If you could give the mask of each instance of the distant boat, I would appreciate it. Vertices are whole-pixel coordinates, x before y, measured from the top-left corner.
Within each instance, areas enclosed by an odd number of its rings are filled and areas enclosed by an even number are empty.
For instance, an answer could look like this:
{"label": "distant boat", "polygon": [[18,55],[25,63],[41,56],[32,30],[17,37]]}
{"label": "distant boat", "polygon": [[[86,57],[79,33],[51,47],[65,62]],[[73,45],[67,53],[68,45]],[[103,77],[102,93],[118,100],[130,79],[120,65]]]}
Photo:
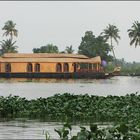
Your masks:
{"label": "distant boat", "polygon": [[122,67],[118,66],[114,68],[113,74],[116,75],[120,75],[121,68]]}

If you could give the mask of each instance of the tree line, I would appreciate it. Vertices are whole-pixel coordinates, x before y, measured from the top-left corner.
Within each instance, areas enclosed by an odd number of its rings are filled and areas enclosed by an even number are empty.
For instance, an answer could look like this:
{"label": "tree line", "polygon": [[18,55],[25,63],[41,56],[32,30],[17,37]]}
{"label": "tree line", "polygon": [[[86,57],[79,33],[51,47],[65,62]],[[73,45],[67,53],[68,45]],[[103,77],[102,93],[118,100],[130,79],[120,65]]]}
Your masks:
{"label": "tree line", "polygon": [[[98,55],[100,55],[102,60],[110,61],[114,60],[116,64],[117,63],[115,54],[114,49],[113,41],[114,41],[118,44],[119,41],[117,40],[121,39],[119,32],[120,32],[117,26],[109,24],[100,34],[99,36],[95,36],[92,31],[86,31],[84,36],[81,38],[81,42],[79,46],[78,47],[78,54],[82,54],[87,56],[90,57],[94,57]],[[5,53],[17,53],[18,51],[18,46],[16,46],[16,40],[13,38],[18,36],[18,31],[16,28],[16,22],[15,24],[12,20],[8,20],[2,29],[4,31],[3,36],[9,37],[5,40],[0,41],[0,55],[2,55]],[[66,47],[64,51],[59,51],[59,50],[58,46],[54,45],[50,43],[51,44],[44,45],[38,48],[33,48],[33,53],[67,53],[69,54],[74,53],[74,50],[72,45]],[[130,45],[135,45],[135,47],[140,46],[140,24],[138,21],[134,21],[130,29],[127,30],[129,38],[130,38]],[[112,52],[113,56],[108,53],[111,52]]]}

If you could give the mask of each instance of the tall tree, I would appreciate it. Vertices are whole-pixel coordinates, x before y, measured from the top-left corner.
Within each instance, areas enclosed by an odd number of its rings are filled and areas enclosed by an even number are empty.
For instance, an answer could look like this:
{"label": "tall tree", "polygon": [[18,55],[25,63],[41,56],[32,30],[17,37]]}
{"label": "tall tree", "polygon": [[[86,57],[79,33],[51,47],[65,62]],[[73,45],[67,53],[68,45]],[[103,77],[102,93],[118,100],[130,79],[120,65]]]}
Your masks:
{"label": "tall tree", "polygon": [[117,65],[116,60],[116,58],[113,46],[113,39],[118,45],[118,39],[120,39],[119,33],[119,29],[114,25],[109,24],[106,28],[106,30],[105,28],[101,34],[102,36],[103,34],[103,39],[104,37],[106,41],[109,40],[110,40],[111,46],[111,50],[112,50],[116,65]]}
{"label": "tall tree", "polygon": [[42,46],[39,48],[33,48],[33,53],[58,53],[59,52],[58,47],[52,44],[47,44],[46,46]]}
{"label": "tall tree", "polygon": [[128,29],[128,35],[130,39],[130,45],[136,44],[135,45],[136,48],[139,44],[140,47],[140,23],[138,21],[134,21],[133,26],[132,24],[131,29]]}
{"label": "tall tree", "polygon": [[18,51],[17,50],[18,46],[15,46],[16,41],[12,42],[12,40],[11,39],[7,39],[7,40],[0,41],[0,45],[1,47],[0,51],[0,55],[3,55],[5,53],[17,53]]}
{"label": "tall tree", "polygon": [[72,44],[71,46],[67,46],[65,50],[67,52],[65,53],[72,54],[74,51],[72,47]]}
{"label": "tall tree", "polygon": [[11,40],[13,40],[13,36],[17,37],[18,35],[18,30],[15,28],[16,24],[16,22],[15,24],[12,20],[8,20],[5,24],[3,28],[1,29],[5,31],[3,35],[8,36],[9,35]]}
{"label": "tall tree", "polygon": [[82,40],[79,47],[78,53],[81,54],[85,55],[89,57],[101,56],[101,59],[104,60],[110,61],[112,60],[112,56],[108,54],[111,50],[110,49],[110,45],[107,43],[106,42],[104,38],[100,36],[96,37],[94,36],[92,31],[87,31],[86,30],[85,35],[86,36],[82,37]]}

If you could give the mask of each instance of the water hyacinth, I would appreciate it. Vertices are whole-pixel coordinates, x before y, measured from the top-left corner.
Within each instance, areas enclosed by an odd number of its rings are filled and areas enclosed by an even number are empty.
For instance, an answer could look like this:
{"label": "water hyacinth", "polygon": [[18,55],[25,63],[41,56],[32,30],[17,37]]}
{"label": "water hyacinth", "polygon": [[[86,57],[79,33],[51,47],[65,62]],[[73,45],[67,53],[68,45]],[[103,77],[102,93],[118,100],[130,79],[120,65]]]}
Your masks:
{"label": "water hyacinth", "polygon": [[28,100],[26,98],[22,98],[18,96],[14,96],[10,95],[6,97],[0,96],[0,118],[8,118],[12,119],[17,118],[21,118],[38,119],[46,121],[53,121],[62,122],[66,121],[75,122],[84,122],[88,123],[93,122],[111,122],[115,123],[120,122],[126,122],[126,123],[130,122],[134,124],[139,124],[140,120],[139,121],[140,115],[140,95],[136,94],[132,94],[124,96],[114,96],[110,95],[106,97],[102,96],[91,95],[91,96],[87,94],[83,95],[75,95],[67,93],[65,93],[61,95],[57,94],[51,97],[46,98],[42,98],[42,97],[36,99]]}

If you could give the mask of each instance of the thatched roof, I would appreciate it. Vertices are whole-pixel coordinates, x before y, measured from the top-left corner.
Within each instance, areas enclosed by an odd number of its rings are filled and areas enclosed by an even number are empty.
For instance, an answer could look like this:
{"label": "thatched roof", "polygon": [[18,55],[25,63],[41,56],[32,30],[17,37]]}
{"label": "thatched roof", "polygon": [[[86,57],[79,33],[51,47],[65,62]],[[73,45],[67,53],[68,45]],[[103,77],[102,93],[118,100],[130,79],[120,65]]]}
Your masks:
{"label": "thatched roof", "polygon": [[74,63],[74,62],[77,63],[101,63],[101,59],[100,56],[95,57],[93,58],[89,58],[83,55],[67,54],[45,54],[47,53],[43,54],[16,54],[17,53],[13,54],[9,53],[8,54],[4,54],[4,56],[0,58],[0,62],[3,63],[9,62],[10,63],[15,62],[13,63],[18,62],[24,63],[23,62],[29,63],[27,62],[38,63],[46,63],[44,62],[51,63],[60,63],[58,62],[67,63],[71,63],[69,62]]}
{"label": "thatched roof", "polygon": [[3,56],[3,58],[86,58],[84,59],[88,58],[88,57],[84,55],[74,54],[64,54],[50,53],[5,53]]}

